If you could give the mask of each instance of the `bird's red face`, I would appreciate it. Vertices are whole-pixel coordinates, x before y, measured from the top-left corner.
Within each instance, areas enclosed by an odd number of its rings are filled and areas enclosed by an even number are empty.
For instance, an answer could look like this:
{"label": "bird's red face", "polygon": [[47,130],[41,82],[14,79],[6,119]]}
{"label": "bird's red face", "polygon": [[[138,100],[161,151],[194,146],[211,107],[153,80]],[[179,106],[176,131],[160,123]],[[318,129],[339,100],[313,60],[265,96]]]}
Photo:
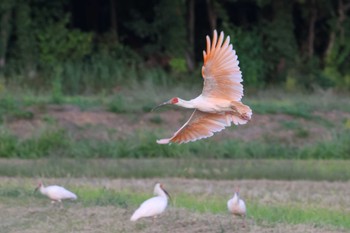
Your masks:
{"label": "bird's red face", "polygon": [[173,104],[177,104],[179,102],[179,98],[175,97],[171,99],[170,100],[163,103],[153,108],[152,111],[153,111],[158,108],[165,105]]}
{"label": "bird's red face", "polygon": [[170,102],[172,104],[177,104],[179,101],[177,97],[175,97],[171,99]]}

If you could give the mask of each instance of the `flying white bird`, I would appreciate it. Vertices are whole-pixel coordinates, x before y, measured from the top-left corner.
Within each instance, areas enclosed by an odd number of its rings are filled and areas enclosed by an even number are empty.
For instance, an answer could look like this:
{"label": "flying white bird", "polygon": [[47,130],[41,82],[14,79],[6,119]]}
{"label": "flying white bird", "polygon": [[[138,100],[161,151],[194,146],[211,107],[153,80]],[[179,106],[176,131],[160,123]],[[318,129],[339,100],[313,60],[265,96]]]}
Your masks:
{"label": "flying white bird", "polygon": [[231,126],[232,121],[236,125],[241,124],[245,124],[251,119],[252,111],[249,106],[243,104],[241,101],[243,94],[242,75],[239,67],[236,53],[231,44],[229,35],[224,42],[224,33],[221,32],[219,38],[215,29],[213,36],[213,41],[211,42],[209,36],[206,37],[206,51],[203,51],[204,63],[202,70],[202,75],[204,79],[204,85],[202,93],[197,97],[188,101],[175,97],[155,108],[169,104],[195,109],[189,120],[170,138],[157,140],[158,144],[179,143],[185,143],[209,137],[227,127]]}
{"label": "flying white bird", "polygon": [[227,206],[230,213],[234,215],[232,216],[239,216],[243,217],[243,227],[245,227],[246,210],[246,206],[244,201],[241,199],[240,198],[239,194],[239,190],[237,189],[234,194],[232,198],[227,202]]}
{"label": "flying white bird", "polygon": [[35,191],[39,190],[41,194],[42,194],[50,198],[52,203],[59,202],[60,204],[62,200],[67,199],[75,200],[77,199],[77,195],[68,190],[63,187],[54,185],[45,187],[43,183],[41,182],[40,181],[37,187],[36,187],[34,191]]}
{"label": "flying white bird", "polygon": [[135,221],[141,218],[146,217],[153,217],[155,218],[162,213],[166,209],[168,202],[168,196],[170,199],[170,196],[161,183],[157,183],[154,188],[154,195],[157,195],[143,202],[137,210],[135,211],[130,219],[131,221]]}

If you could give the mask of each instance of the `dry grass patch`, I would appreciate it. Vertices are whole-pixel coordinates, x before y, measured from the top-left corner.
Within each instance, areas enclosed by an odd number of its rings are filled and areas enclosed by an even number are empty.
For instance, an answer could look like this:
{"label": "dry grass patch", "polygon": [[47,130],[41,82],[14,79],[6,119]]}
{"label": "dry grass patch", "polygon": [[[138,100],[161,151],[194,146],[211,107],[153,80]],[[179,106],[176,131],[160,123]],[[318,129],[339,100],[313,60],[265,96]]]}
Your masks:
{"label": "dry grass patch", "polygon": [[156,182],[162,182],[167,190],[171,193],[175,200],[177,195],[186,195],[195,196],[202,199],[213,197],[225,200],[229,198],[233,193],[235,187],[239,187],[242,196],[249,202],[253,202],[265,205],[274,204],[290,204],[312,206],[316,206],[322,208],[331,208],[335,210],[339,210],[350,211],[350,182],[304,181],[283,181],[261,180],[211,180],[193,179],[171,178],[135,179],[118,179],[96,178],[21,178],[0,177],[0,183],[5,186],[22,187],[29,189],[34,189],[40,179],[46,184],[59,184],[79,192],[79,188],[86,189],[91,189],[102,188],[118,192],[135,193],[140,193],[152,195],[153,187]]}
{"label": "dry grass patch", "polygon": [[230,215],[224,214],[198,213],[171,207],[160,217],[153,222],[151,219],[143,219],[135,223],[128,221],[132,213],[132,209],[122,209],[109,206],[101,207],[97,206],[91,207],[83,207],[78,204],[72,204],[62,209],[56,208],[49,205],[37,207],[14,207],[2,206],[0,216],[2,220],[0,225],[3,233],[11,233],[18,232],[25,233],[68,232],[95,233],[122,232],[135,233],[139,232],[150,233],[162,233],[166,232],[183,233],[189,232],[193,233],[206,232],[251,232],[270,233],[279,232],[290,233],[294,232],[325,233],[340,233],[346,231],[328,227],[323,227],[305,224],[289,225],[291,224],[273,224],[261,222],[257,223],[252,220],[248,220],[247,228],[242,228],[240,219],[232,219]]}

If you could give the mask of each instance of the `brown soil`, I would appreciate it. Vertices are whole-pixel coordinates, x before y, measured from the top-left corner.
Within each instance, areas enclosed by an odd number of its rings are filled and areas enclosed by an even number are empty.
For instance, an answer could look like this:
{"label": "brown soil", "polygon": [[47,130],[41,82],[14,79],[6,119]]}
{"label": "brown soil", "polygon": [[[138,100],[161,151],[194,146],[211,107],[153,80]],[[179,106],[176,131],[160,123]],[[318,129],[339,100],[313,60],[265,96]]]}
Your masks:
{"label": "brown soil", "polygon": [[72,205],[63,209],[58,209],[51,206],[45,207],[36,207],[32,208],[18,207],[9,208],[0,205],[2,221],[0,225],[5,232],[12,233],[18,232],[25,233],[70,232],[93,233],[120,233],[118,232],[133,233],[141,232],[146,233],[162,233],[166,232],[181,233],[202,233],[229,232],[270,233],[345,233],[345,230],[336,229],[305,224],[292,225],[281,223],[272,225],[264,222],[258,224],[251,220],[247,220],[246,227],[242,227],[241,219],[234,219],[227,215],[219,214],[202,214],[190,212],[186,210],[170,208],[161,216],[153,221],[152,219],[142,219],[137,222],[130,222],[129,217],[133,214],[131,210],[120,209],[108,206],[102,207],[84,207],[77,205]]}
{"label": "brown soil", "polygon": [[[26,138],[37,132],[41,127],[59,127],[66,130],[76,138],[88,138],[105,140],[112,139],[119,139],[135,133],[144,131],[148,132],[156,130],[163,133],[158,133],[160,138],[169,136],[185,123],[192,112],[181,109],[171,109],[166,111],[131,114],[116,114],[100,109],[94,109],[86,111],[81,110],[77,107],[68,105],[60,106],[51,105],[43,109],[34,108],[30,109],[34,114],[34,119],[20,119],[8,121],[7,125],[15,134],[22,138]],[[244,141],[261,140],[277,141],[282,143],[302,145],[329,138],[331,137],[332,131],[319,121],[314,121],[282,114],[254,114],[251,121],[248,124],[239,126],[233,126],[215,135],[211,140],[219,140],[223,138],[233,138],[240,139]],[[342,112],[315,112],[314,115],[333,124],[332,128],[339,128],[344,127],[344,119],[350,119],[350,114]],[[294,124],[289,127],[285,125],[290,123]],[[47,120],[50,117],[51,121]]]}

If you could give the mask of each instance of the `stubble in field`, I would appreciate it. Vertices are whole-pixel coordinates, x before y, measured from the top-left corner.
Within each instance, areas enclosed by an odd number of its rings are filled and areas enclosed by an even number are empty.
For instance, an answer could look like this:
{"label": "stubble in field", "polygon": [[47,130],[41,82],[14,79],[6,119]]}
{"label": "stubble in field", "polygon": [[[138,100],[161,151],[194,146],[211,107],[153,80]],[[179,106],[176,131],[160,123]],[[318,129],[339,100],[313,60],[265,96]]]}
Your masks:
{"label": "stubble in field", "polygon": [[[269,216],[257,215],[255,208],[272,205],[274,209],[280,206],[295,208],[299,206],[314,207],[325,209],[329,207],[333,211],[348,213],[349,199],[349,182],[278,181],[250,180],[222,181],[196,180],[166,178],[161,180],[172,195],[173,199],[165,213],[155,220],[149,219],[142,219],[134,223],[129,221],[131,214],[144,199],[152,195],[152,188],[157,179],[113,179],[86,179],[82,178],[70,179],[45,179],[46,184],[63,184],[77,193],[79,197],[76,202],[65,201],[63,208],[51,205],[49,200],[37,194],[31,194],[31,185],[35,185],[36,179],[14,178],[1,178],[1,189],[3,196],[0,200],[0,206],[1,232],[21,232],[29,233],[52,232],[136,232],[250,232],[282,232],[286,233],[299,232],[321,233],[340,232],[346,232],[345,228],[337,227],[333,224],[308,222],[307,218],[303,223],[284,219],[283,212],[287,209],[279,210],[279,219],[272,221]],[[241,194],[247,202],[248,210],[247,227],[242,228],[242,219],[232,217],[226,210],[226,202],[231,195],[234,186],[240,186]],[[95,201],[87,197],[97,190],[106,190],[105,194],[101,194],[104,201]],[[114,199],[107,195],[118,195],[123,194],[124,202],[117,203],[118,199]],[[192,203],[192,207],[185,204],[186,200]]]}

